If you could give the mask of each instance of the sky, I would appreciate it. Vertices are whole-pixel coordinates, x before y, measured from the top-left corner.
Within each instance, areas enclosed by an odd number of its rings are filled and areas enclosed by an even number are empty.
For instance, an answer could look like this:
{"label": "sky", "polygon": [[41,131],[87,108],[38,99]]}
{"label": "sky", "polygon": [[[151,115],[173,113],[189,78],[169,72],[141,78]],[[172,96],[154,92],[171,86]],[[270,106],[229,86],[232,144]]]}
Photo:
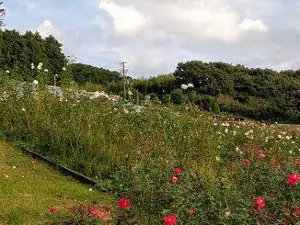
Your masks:
{"label": "sky", "polygon": [[147,77],[174,72],[178,63],[193,60],[199,60],[207,62],[223,62],[235,64],[243,64],[249,67],[271,68],[276,70],[295,69],[300,69],[300,0],[3,0],[6,11],[4,21],[8,30],[15,29],[23,34],[27,30],[40,32],[43,37],[52,34],[63,44],[63,51],[67,54],[74,56],[78,62],[114,70],[120,70],[119,62],[123,60],[127,61],[128,75],[134,77]]}

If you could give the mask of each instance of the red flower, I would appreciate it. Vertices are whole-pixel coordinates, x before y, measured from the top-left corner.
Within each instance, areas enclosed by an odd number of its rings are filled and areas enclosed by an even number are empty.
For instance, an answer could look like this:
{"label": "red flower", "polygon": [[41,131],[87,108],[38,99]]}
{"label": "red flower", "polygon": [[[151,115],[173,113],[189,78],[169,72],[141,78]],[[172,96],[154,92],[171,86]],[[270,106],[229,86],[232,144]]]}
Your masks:
{"label": "red flower", "polygon": [[58,208],[57,208],[53,206],[54,207],[50,207],[49,210],[50,212],[54,212],[58,210]]}
{"label": "red flower", "polygon": [[270,158],[270,163],[273,164],[277,163],[276,162],[276,161],[273,157],[271,160]]}
{"label": "red flower", "polygon": [[175,168],[174,171],[175,176],[176,175],[180,175],[181,173],[181,169],[179,168]]}
{"label": "red flower", "polygon": [[178,182],[178,178],[175,176],[173,176],[170,180],[171,183],[176,184]]}
{"label": "red flower", "polygon": [[296,161],[292,164],[294,165],[292,166],[296,168],[300,162],[300,160],[299,159],[295,160]]}
{"label": "red flower", "polygon": [[300,209],[299,208],[295,208],[295,210],[298,216],[300,216]]}
{"label": "red flower", "polygon": [[230,162],[229,167],[229,169],[233,169],[234,167],[234,162]]}
{"label": "red flower", "polygon": [[250,160],[248,159],[244,159],[243,162],[244,165],[250,165]]}
{"label": "red flower", "polygon": [[123,198],[119,200],[119,208],[122,210],[127,209],[130,205],[130,200],[126,198]]}
{"label": "red flower", "polygon": [[299,174],[290,174],[287,179],[288,179],[288,183],[289,182],[291,186],[293,186],[297,185],[300,179],[300,178]]}
{"label": "red flower", "polygon": [[191,209],[188,211],[189,215],[193,215],[197,213],[196,211],[197,210]]}
{"label": "red flower", "polygon": [[257,152],[257,154],[263,154],[263,150],[262,149],[258,149]]}
{"label": "red flower", "polygon": [[255,198],[254,202],[254,206],[260,209],[263,209],[265,206],[265,202],[263,197],[258,197],[256,198]]}
{"label": "red flower", "polygon": [[164,225],[176,225],[177,223],[177,221],[174,215],[167,215],[169,216],[165,216],[163,219]]}

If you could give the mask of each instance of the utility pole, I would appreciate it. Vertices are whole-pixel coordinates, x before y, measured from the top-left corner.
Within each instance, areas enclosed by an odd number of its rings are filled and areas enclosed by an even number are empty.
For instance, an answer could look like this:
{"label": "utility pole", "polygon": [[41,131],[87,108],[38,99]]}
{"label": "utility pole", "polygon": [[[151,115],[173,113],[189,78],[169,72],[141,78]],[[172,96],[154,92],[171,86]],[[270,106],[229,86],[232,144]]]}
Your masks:
{"label": "utility pole", "polygon": [[126,64],[127,62],[125,61],[123,61],[120,63],[121,67],[121,73],[124,80],[123,86],[124,90],[124,102],[126,99],[126,87],[128,84],[127,76],[128,68],[126,68]]}

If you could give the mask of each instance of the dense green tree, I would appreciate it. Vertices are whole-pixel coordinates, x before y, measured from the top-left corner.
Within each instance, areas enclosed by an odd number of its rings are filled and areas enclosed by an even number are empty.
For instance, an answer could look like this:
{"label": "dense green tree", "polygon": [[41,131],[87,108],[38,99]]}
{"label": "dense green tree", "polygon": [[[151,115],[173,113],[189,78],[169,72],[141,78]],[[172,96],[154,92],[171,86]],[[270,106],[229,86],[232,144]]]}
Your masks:
{"label": "dense green tree", "polygon": [[121,80],[122,79],[119,72],[107,70],[108,69],[99,68],[92,66],[79,63],[75,64],[71,64],[70,67],[71,73],[74,80],[81,85],[87,82],[91,82],[96,84],[100,84],[102,85],[107,84],[110,82],[116,82]]}

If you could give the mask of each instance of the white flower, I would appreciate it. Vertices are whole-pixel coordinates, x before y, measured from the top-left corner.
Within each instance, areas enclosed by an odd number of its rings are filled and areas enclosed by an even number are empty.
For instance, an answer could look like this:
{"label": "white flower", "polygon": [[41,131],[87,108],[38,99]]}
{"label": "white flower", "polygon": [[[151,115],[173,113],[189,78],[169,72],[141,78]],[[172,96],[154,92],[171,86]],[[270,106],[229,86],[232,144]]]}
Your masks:
{"label": "white flower", "polygon": [[35,67],[33,64],[31,67],[32,71]]}
{"label": "white flower", "polygon": [[187,86],[189,87],[187,88],[193,88],[195,86],[191,83],[190,82]]}
{"label": "white flower", "polygon": [[14,169],[16,169],[16,166],[11,167]]}
{"label": "white flower", "polygon": [[64,71],[66,71],[66,68],[64,67],[61,69]]}
{"label": "white flower", "polygon": [[37,67],[38,70],[41,70],[43,65],[44,64],[40,62]]}
{"label": "white flower", "polygon": [[181,87],[181,89],[185,90],[189,88],[188,87],[186,84],[182,84]]}
{"label": "white flower", "polygon": [[34,85],[38,85],[38,81],[36,80],[34,80],[33,83]]}
{"label": "white flower", "polygon": [[6,73],[9,74],[11,72],[8,70],[6,70]]}
{"label": "white flower", "polygon": [[45,69],[44,72],[49,72],[49,70],[47,69]]}
{"label": "white flower", "polygon": [[24,108],[22,108],[22,111],[25,112],[27,110]]}
{"label": "white flower", "polygon": [[128,94],[128,95],[132,96],[133,94],[129,89]]}

